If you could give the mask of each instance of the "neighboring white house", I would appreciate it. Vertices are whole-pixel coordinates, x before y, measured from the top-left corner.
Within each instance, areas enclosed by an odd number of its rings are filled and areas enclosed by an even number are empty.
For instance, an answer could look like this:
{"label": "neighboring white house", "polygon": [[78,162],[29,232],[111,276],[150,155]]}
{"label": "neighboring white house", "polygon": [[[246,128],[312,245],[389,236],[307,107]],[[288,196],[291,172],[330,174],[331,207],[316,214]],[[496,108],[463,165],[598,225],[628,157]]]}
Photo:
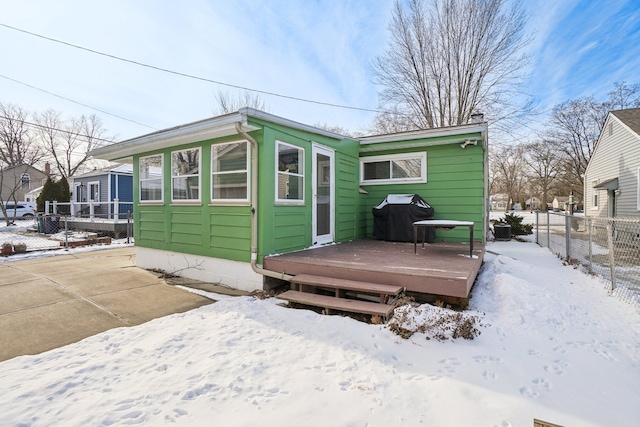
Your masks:
{"label": "neighboring white house", "polygon": [[507,210],[508,198],[509,197],[505,194],[492,194],[494,195],[490,195],[490,209],[492,210],[503,211]]}
{"label": "neighboring white house", "polygon": [[608,114],[597,142],[594,152],[586,169],[584,181],[584,196],[585,215],[605,217],[640,217],[640,108],[612,111]]}
{"label": "neighboring white house", "polygon": [[24,197],[24,201],[29,203],[35,206],[37,199],[40,195],[43,189],[43,185],[33,189],[26,193]]}
{"label": "neighboring white house", "polygon": [[553,198],[552,206],[554,211],[562,211],[567,210],[569,201],[569,197],[565,196],[557,196]]}
{"label": "neighboring white house", "polygon": [[534,196],[525,201],[525,203],[526,209],[531,210],[535,210],[540,209],[541,205],[541,200]]}

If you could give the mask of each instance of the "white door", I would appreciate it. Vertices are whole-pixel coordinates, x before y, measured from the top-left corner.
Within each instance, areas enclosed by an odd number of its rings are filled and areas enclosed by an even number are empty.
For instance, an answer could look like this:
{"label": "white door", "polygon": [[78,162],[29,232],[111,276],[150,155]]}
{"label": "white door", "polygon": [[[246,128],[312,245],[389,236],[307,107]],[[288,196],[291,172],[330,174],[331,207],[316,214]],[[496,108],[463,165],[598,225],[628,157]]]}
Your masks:
{"label": "white door", "polygon": [[325,147],[314,144],[312,149],[313,163],[312,172],[313,192],[312,209],[313,245],[319,245],[334,242],[335,190],[334,180],[335,175],[334,160],[334,151]]}

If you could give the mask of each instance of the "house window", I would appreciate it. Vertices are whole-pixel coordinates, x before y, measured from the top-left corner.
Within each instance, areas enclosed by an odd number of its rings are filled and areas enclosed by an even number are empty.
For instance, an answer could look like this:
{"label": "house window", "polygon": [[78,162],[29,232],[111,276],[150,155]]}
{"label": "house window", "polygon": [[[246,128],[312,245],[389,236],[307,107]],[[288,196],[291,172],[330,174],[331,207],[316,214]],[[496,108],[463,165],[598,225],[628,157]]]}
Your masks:
{"label": "house window", "polygon": [[278,141],[276,145],[277,154],[276,157],[276,168],[277,172],[276,179],[276,201],[286,203],[293,202],[297,203],[304,202],[304,149],[293,145]]}
{"label": "house window", "polygon": [[427,183],[426,174],[426,152],[411,153],[380,156],[376,156],[361,158],[361,184],[378,184],[401,183]]}
{"label": "house window", "polygon": [[248,201],[249,197],[249,150],[247,141],[212,145],[211,172],[212,170],[211,185],[211,197],[212,201]]}
{"label": "house window", "polygon": [[171,158],[172,174],[172,201],[200,201],[200,195],[199,191],[200,183],[200,148],[191,149],[172,152]]}
{"label": "house window", "polygon": [[82,192],[83,184],[81,183],[77,183],[75,184],[74,185],[74,201],[77,202],[77,203],[82,202]]}
{"label": "house window", "polygon": [[[592,209],[598,209],[598,189],[594,188],[592,188],[593,193],[592,196]],[[598,184],[598,180],[594,180],[596,181],[592,181],[592,187],[596,187],[594,186]]]}
{"label": "house window", "polygon": [[139,173],[140,195],[140,202],[163,201],[163,158],[162,154],[144,157],[139,158]]}
{"label": "house window", "polygon": [[30,189],[30,178],[29,174],[25,173],[21,175],[21,188],[24,189]]}
{"label": "house window", "polygon": [[93,182],[89,182],[88,185],[88,195],[89,201],[98,202],[100,201],[100,185],[99,181],[95,181]]}

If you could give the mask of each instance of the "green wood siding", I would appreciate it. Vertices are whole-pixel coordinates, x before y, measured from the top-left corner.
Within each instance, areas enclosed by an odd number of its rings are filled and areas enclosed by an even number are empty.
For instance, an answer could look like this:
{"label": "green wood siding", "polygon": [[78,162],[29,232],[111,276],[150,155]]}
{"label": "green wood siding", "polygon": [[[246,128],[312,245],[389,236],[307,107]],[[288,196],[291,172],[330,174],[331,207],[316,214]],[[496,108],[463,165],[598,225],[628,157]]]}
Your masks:
{"label": "green wood siding", "polygon": [[[358,158],[359,142],[347,139],[339,140],[290,128],[264,121],[252,119],[251,124],[263,127],[264,143],[260,145],[259,198],[259,263],[264,255],[289,252],[306,248],[312,246],[312,146],[316,143],[335,150],[335,241],[340,242],[358,238],[358,174],[359,162]],[[303,204],[288,205],[275,203],[275,151],[276,141],[281,141],[304,149],[304,191],[305,195]]]}
{"label": "green wood siding", "polygon": [[[420,194],[434,209],[434,219],[475,221],[474,238],[481,241],[484,234],[483,226],[484,190],[484,157],[481,145],[460,148],[459,144],[448,144],[414,149],[390,150],[379,152],[363,153],[362,156],[427,151],[427,183],[371,185],[361,185],[369,194],[359,197],[363,204],[361,212],[366,218],[366,235],[372,236],[373,228],[373,216],[370,210],[389,194]],[[468,241],[467,229],[461,228],[448,231],[436,230],[436,239],[448,241]]]}
{"label": "green wood siding", "polygon": [[[312,181],[312,144],[316,143],[335,150],[336,187],[335,241],[351,240],[359,236],[358,171],[358,142],[351,140],[339,140],[253,118],[250,123],[263,128],[250,134],[258,143],[258,230],[258,263],[264,255],[289,252],[306,248],[312,245]],[[250,262],[251,234],[251,207],[210,205],[211,189],[211,144],[216,143],[243,140],[239,135],[174,147],[158,152],[145,153],[141,156],[164,153],[164,203],[160,205],[140,205],[138,172],[137,163],[140,156],[134,158],[134,177],[136,236],[136,245],[146,247],[240,261]],[[284,205],[275,203],[275,158],[276,140],[301,147],[304,151],[305,199],[302,205]],[[201,146],[202,165],[201,172],[201,203],[196,205],[171,203],[171,151]]]}
{"label": "green wood siding", "polygon": [[[432,141],[425,140],[363,145],[352,139],[337,139],[251,117],[248,123],[261,129],[250,134],[258,143],[258,263],[265,255],[290,252],[312,246],[312,148],[314,143],[334,150],[335,180],[335,242],[343,242],[372,235],[373,222],[371,208],[391,193],[399,194],[418,193],[435,208],[435,217],[443,219],[473,220],[476,224],[475,238],[481,240],[483,235],[484,177],[484,153],[481,144],[460,149],[459,143],[424,147]],[[136,245],[151,248],[246,262],[250,262],[252,208],[246,203],[231,205],[211,204],[211,144],[244,140],[238,135],[177,146],[134,156],[134,212]],[[418,151],[427,151],[427,183],[413,184],[359,185],[360,156],[375,156]],[[276,141],[281,141],[304,149],[304,202],[297,204],[276,203]],[[171,151],[201,147],[200,203],[171,203]],[[139,190],[138,161],[140,157],[155,154],[164,154],[164,203],[140,205]],[[464,229],[438,233],[438,239],[466,240]],[[480,133],[468,136],[481,139]],[[369,194],[360,194],[361,186]]]}

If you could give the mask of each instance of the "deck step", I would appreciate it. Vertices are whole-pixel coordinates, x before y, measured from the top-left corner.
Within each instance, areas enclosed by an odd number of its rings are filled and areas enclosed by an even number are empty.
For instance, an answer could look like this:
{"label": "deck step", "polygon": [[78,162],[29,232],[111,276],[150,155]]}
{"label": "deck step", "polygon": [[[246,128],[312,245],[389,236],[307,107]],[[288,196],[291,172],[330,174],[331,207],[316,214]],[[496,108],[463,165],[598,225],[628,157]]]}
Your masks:
{"label": "deck step", "polygon": [[389,285],[367,282],[363,282],[351,280],[328,277],[305,274],[298,274],[291,279],[292,283],[337,289],[348,291],[357,291],[365,293],[373,293],[381,295],[396,295],[402,292],[404,288],[400,286]]}
{"label": "deck step", "polygon": [[278,295],[278,298],[301,304],[324,308],[364,314],[377,315],[384,317],[388,317],[394,311],[394,306],[385,304],[356,300],[347,299],[317,294],[308,293],[299,291],[289,290]]}

